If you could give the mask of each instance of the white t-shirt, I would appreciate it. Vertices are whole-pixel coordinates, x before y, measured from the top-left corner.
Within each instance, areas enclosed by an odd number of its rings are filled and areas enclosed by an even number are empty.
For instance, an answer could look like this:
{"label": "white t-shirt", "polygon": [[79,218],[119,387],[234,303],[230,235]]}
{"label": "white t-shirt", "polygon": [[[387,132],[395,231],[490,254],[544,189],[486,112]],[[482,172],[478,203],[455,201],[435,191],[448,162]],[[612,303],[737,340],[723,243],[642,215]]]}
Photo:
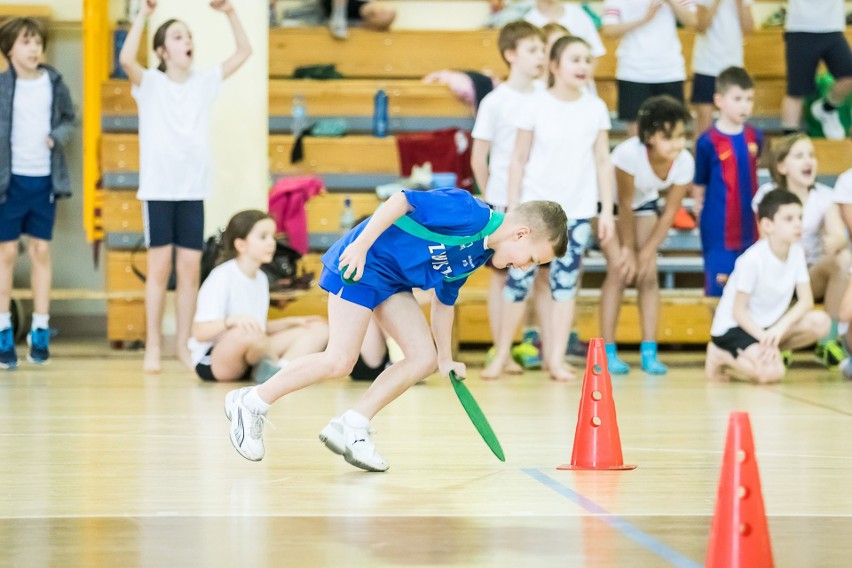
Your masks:
{"label": "white t-shirt", "polygon": [[[222,320],[229,316],[251,316],[257,320],[261,328],[265,330],[269,308],[269,286],[268,279],[264,272],[259,270],[253,279],[240,270],[237,261],[233,259],[225,262],[213,269],[201,286],[197,299],[197,305],[194,321],[199,323]],[[192,356],[193,362],[196,366],[206,355],[215,342],[201,342],[191,337],[188,343]]]}
{"label": "white t-shirt", "polygon": [[[712,20],[710,27],[703,33],[696,33],[693,51],[692,66],[693,73],[716,77],[722,71],[731,66],[743,67],[743,38],[737,0],[721,0],[719,7]],[[698,4],[711,9],[716,0],[696,0]],[[744,5],[751,6],[753,0],[743,0]]]}
{"label": "white t-shirt", "polygon": [[473,138],[490,142],[489,161],[489,176],[484,199],[491,205],[503,207],[508,206],[508,174],[511,158],[514,148],[517,130],[514,117],[521,107],[527,104],[535,91],[544,89],[543,84],[535,82],[533,92],[527,93],[520,92],[503,83],[486,96],[480,104],[472,133]]}
{"label": "white t-shirt", "polygon": [[[683,81],[686,77],[685,65],[680,40],[677,34],[677,21],[674,11],[667,2],[663,2],[652,20],[630,31],[621,38],[617,51],[616,79],[641,83],[661,83]],[[605,0],[603,25],[628,23],[640,20],[646,15],[652,0]],[[682,4],[695,11],[694,0],[676,0]]]}
{"label": "white t-shirt", "polygon": [[844,31],[846,26],[845,21],[845,6],[843,0],[788,0],[785,27],[786,31],[821,33],[827,32]]}
{"label": "white t-shirt", "polygon": [[838,177],[834,187],[834,197],[835,203],[842,204],[852,204],[852,169],[849,169]]}
{"label": "white t-shirt", "polygon": [[[653,170],[648,157],[648,148],[640,141],[638,136],[634,136],[617,145],[611,154],[611,158],[613,166],[633,176],[634,182],[633,208],[655,201],[660,197],[660,191],[666,190],[674,185],[690,184],[694,178],[695,166],[694,159],[688,150],[682,150],[670,168],[666,179],[660,179]],[[617,188],[614,182],[615,196],[617,203]]]}
{"label": "white t-shirt", "polygon": [[549,19],[535,7],[523,17],[526,21],[538,27],[542,27],[552,21],[560,24],[569,30],[570,34],[583,39],[590,44],[593,57],[600,57],[606,54],[606,50],[601,40],[597,29],[593,21],[580,6],[570,3],[563,3],[564,11],[563,16],[556,20]]}
{"label": "white t-shirt", "polygon": [[[814,188],[810,191],[803,205],[802,230],[801,244],[805,251],[807,262],[809,266],[819,261],[823,255],[821,233],[825,216],[830,208],[835,204],[835,193],[833,189],[821,183],[816,183]],[[757,207],[767,193],[777,188],[773,181],[760,186],[753,199],[752,204],[753,210],[757,212]]]}
{"label": "white t-shirt", "polygon": [[775,324],[786,312],[790,305],[796,286],[810,281],[804,251],[798,243],[791,244],[786,260],[779,259],[772,251],[766,239],[760,239],[737,259],[734,270],[725,285],[721,299],[716,310],[711,328],[711,335],[717,338],[738,325],[734,317],[734,302],[737,292],[743,292],[749,294],[747,309],[753,321],[759,326],[765,329]]}
{"label": "white t-shirt", "polygon": [[596,216],[599,191],[593,146],[600,132],[611,128],[611,122],[605,103],[599,98],[585,92],[575,102],[560,101],[547,91],[534,93],[522,111],[517,114],[516,125],[519,129],[533,131],[533,141],[528,162],[525,167],[522,187],[521,202],[536,200],[551,200],[561,204],[569,219],[588,219]]}
{"label": "white t-shirt", "polygon": [[201,200],[209,196],[213,189],[210,121],[212,106],[219,92],[222,81],[222,67],[218,65],[206,70],[192,73],[184,83],[174,82],[159,70],[145,70],[140,85],[132,87],[132,94],[138,105],[138,113],[140,157],[138,199],[170,201]]}
{"label": "white t-shirt", "polygon": [[43,70],[41,76],[35,79],[16,79],[13,101],[13,110],[11,134],[11,146],[12,150],[11,173],[17,175],[38,177],[51,175],[51,151],[48,145],[48,138],[51,131],[51,122],[53,95],[52,87],[48,73]]}

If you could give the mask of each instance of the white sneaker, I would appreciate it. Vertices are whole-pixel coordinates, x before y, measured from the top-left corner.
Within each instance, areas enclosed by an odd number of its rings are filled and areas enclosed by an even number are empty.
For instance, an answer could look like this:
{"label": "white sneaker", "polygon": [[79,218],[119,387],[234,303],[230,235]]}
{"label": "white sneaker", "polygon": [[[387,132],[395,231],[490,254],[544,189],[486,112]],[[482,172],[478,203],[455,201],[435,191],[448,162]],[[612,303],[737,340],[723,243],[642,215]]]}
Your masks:
{"label": "white sneaker", "polygon": [[847,357],[840,362],[839,368],[844,379],[848,381],[852,380],[852,357]]}
{"label": "white sneaker", "polygon": [[818,99],[811,105],[810,109],[813,116],[821,123],[824,136],[828,139],[835,140],[840,140],[846,138],[846,132],[840,120],[839,114],[837,110],[829,112],[823,106],[824,99]]}
{"label": "white sneaker", "polygon": [[320,433],[319,438],[334,454],[342,455],[347,462],[366,471],[383,472],[390,467],[377,452],[374,444],[370,436],[369,428],[354,428],[350,426],[340,417],[334,417]]}
{"label": "white sneaker", "polygon": [[245,458],[251,461],[261,461],[266,453],[263,442],[263,427],[266,420],[266,414],[253,412],[244,405],[243,398],[252,387],[246,387],[231,391],[226,395],[225,404],[225,414],[231,423],[229,430],[230,440],[237,451]]}

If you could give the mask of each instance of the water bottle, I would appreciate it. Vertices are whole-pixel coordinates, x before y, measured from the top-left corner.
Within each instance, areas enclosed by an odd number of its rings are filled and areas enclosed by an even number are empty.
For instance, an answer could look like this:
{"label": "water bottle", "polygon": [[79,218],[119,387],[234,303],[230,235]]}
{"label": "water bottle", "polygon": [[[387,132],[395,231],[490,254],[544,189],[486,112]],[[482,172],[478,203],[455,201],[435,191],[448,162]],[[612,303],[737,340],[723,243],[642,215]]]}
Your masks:
{"label": "water bottle", "polygon": [[374,137],[386,137],[388,134],[388,97],[385,91],[380,89],[376,93],[374,99],[373,132]]}
{"label": "water bottle", "polygon": [[344,202],[344,208],[340,218],[339,225],[341,233],[346,233],[354,227],[355,223],[355,215],[352,206],[351,200],[348,196]]}
{"label": "water bottle", "polygon": [[295,138],[297,137],[306,130],[308,121],[307,110],[305,105],[304,98],[301,94],[296,94],[293,99],[292,108],[292,118],[291,131]]}

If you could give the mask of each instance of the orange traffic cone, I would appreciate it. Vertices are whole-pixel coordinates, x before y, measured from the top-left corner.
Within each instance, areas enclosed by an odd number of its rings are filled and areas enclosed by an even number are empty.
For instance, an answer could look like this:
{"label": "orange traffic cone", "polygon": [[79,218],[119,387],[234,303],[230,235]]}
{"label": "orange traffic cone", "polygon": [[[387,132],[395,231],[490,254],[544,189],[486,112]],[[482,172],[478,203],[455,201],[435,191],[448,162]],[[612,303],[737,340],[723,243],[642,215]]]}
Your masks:
{"label": "orange traffic cone", "polygon": [[770,568],[774,566],[749,417],[746,412],[732,412],[730,417],[716,506],[711,531],[706,562],[707,568]]}
{"label": "orange traffic cone", "polygon": [[579,410],[571,463],[559,466],[558,470],[627,470],[636,468],[636,465],[624,465],[616,415],[603,340],[598,337],[590,341]]}

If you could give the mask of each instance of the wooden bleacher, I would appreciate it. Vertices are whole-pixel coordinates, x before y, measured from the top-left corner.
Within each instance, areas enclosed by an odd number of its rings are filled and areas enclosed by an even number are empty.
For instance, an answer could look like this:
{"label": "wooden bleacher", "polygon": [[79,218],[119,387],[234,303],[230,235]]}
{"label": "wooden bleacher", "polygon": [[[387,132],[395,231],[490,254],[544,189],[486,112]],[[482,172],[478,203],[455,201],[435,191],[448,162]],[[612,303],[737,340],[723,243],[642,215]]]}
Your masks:
{"label": "wooden bleacher", "polygon": [[[349,42],[334,42],[325,29],[291,28],[270,30],[269,148],[270,168],[274,175],[310,173],[322,176],[329,192],[310,201],[307,210],[311,245],[321,249],[335,239],[344,197],[351,197],[357,215],[368,214],[379,204],[372,188],[398,178],[399,162],[395,137],[377,138],[356,133],[370,131],[374,92],[381,87],[388,92],[392,132],[426,130],[448,126],[471,127],[471,110],[456,99],[446,86],[422,84],[420,77],[440,68],[464,68],[503,74],[506,69],[496,50],[496,31],[404,31],[377,34],[353,28]],[[134,340],[144,338],[144,306],[137,296],[141,281],[124,278],[129,270],[127,249],[137,245],[142,231],[141,208],[134,195],[138,179],[138,141],[136,137],[136,109],[127,81],[107,81],[102,88],[103,103],[101,160],[105,192],[103,210],[108,249],[109,336],[114,340]],[[775,128],[785,86],[782,31],[775,29],[756,32],[746,39],[746,66],[757,80],[755,114],[761,127]],[[704,342],[709,328],[709,310],[697,301],[696,290],[678,290],[664,293],[660,341]],[[305,138],[303,162],[290,164],[293,137],[288,135],[290,108],[294,94],[304,95],[310,118],[345,117],[353,134],[342,138]],[[459,338],[466,342],[490,342],[483,293],[487,272],[481,271],[471,279],[459,308]],[[852,167],[852,141],[815,140],[821,175],[826,181]],[[615,41],[604,40],[609,52],[599,63],[596,75],[598,92],[612,110],[615,106]],[[288,78],[297,66],[333,62],[346,77],[341,81],[296,80]],[[586,336],[597,332],[596,291],[580,295],[578,314],[579,331]],[[665,285],[674,283],[674,275],[701,270],[696,258],[674,257],[660,260]],[[296,314],[325,313],[325,297],[321,291],[313,291],[278,313]],[[634,341],[638,314],[632,300],[628,299],[619,331],[619,341]],[[672,233],[672,248],[694,248],[696,234]],[[681,31],[686,61],[690,61],[694,33]],[[589,274],[605,270],[601,260],[593,258],[586,265]],[[316,271],[319,256],[311,253],[304,261]],[[144,253],[138,254],[137,264],[144,267]],[[123,290],[127,296],[109,295]]]}

